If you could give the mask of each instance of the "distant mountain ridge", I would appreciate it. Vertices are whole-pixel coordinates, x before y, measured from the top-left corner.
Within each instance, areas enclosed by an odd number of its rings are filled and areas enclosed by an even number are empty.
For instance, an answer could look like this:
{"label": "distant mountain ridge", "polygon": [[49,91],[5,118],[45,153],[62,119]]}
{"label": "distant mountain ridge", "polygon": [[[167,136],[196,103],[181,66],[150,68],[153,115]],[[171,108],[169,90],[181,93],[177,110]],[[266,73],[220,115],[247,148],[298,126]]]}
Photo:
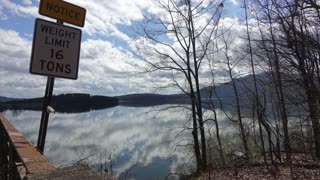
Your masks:
{"label": "distant mountain ridge", "polygon": [[[203,99],[208,99],[209,97],[209,93],[212,92],[213,94],[212,98],[217,98],[226,99],[233,98],[235,97],[235,93],[233,87],[232,81],[231,81],[224,83],[220,84],[215,87],[215,92],[217,93],[214,93],[214,87],[210,86],[205,87],[200,90],[201,91],[201,95]],[[246,76],[234,79],[237,90],[240,97],[241,98],[246,98],[242,95],[247,94],[248,90],[254,90],[253,75],[248,75]],[[270,73],[266,72],[264,72],[256,75],[257,81],[257,86],[258,90],[262,88],[264,84],[268,83],[270,80]]]}
{"label": "distant mountain ridge", "polygon": [[0,96],[0,102],[5,102],[10,101],[19,100],[16,98],[12,98],[8,97]]}

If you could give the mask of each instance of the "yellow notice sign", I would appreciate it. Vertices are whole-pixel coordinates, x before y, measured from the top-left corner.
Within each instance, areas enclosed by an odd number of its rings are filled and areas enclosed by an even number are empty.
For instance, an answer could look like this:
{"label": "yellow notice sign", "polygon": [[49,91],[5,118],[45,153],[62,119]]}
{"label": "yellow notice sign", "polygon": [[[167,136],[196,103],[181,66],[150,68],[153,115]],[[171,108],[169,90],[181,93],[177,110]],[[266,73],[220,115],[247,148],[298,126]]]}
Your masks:
{"label": "yellow notice sign", "polygon": [[41,0],[40,2],[39,13],[42,15],[57,19],[62,21],[82,27],[84,26],[86,11],[87,10],[83,8],[78,6],[64,1],[58,0]]}

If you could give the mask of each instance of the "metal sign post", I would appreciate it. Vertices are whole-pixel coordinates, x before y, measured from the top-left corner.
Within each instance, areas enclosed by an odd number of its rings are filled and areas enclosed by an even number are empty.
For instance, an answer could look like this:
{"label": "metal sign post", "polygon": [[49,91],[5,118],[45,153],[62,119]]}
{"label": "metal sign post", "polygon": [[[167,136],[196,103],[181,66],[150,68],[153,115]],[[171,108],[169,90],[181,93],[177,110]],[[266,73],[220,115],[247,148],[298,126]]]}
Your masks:
{"label": "metal sign post", "polygon": [[37,147],[41,154],[43,154],[45,143],[46,136],[48,123],[49,116],[49,112],[47,112],[47,107],[50,106],[51,102],[52,95],[53,91],[54,83],[55,78],[49,76],[47,79],[47,83],[46,87],[45,94],[43,101],[42,113],[41,117],[40,126],[39,130],[38,137]]}
{"label": "metal sign post", "polygon": [[[41,118],[39,131],[38,136],[37,147],[41,154],[43,154],[45,143],[47,131],[48,122],[50,113],[47,111],[47,107],[51,105],[51,101],[53,92],[55,78],[50,76],[48,76],[47,81],[44,98],[43,101],[42,113]],[[62,26],[63,22],[58,20],[57,20],[57,24],[61,24]]]}
{"label": "metal sign post", "polygon": [[37,145],[39,152],[43,154],[45,143],[48,124],[49,114],[55,110],[50,107],[53,92],[55,77],[70,79],[77,79],[78,75],[80,50],[81,38],[82,31],[79,29],[63,25],[63,21],[82,27],[84,26],[86,11],[84,8],[75,5],[64,1],[50,0],[40,0],[39,14],[57,19],[57,23],[52,22],[37,18],[35,24],[33,42],[29,73],[48,76],[43,103],[42,112],[39,131]]}

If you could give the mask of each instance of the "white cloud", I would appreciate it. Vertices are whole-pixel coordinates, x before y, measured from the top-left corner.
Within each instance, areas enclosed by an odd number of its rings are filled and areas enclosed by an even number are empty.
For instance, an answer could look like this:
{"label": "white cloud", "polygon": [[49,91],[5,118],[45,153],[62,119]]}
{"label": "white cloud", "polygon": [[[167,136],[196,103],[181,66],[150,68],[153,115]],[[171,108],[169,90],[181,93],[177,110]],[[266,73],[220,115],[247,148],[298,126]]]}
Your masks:
{"label": "white cloud", "polygon": [[44,87],[41,87],[42,84],[46,82],[44,77],[37,76],[37,78],[33,78],[33,76],[28,73],[30,60],[31,48],[31,42],[23,38],[16,32],[12,30],[6,30],[0,28],[0,76],[1,74],[0,83],[0,96],[19,97],[32,97],[36,94],[40,96],[43,93],[39,93],[43,91]]}
{"label": "white cloud", "polygon": [[82,43],[81,59],[82,59],[81,63],[82,69],[91,72],[100,71],[105,73],[105,75],[126,72],[131,73],[135,70],[130,64],[133,60],[131,54],[122,52],[117,48],[112,46],[111,42],[100,40],[93,40],[89,39]]}
{"label": "white cloud", "polygon": [[[134,59],[131,53],[121,51],[120,49],[115,47],[108,41],[88,39],[82,43],[81,48],[80,66],[78,80],[69,80],[56,78],[54,90],[54,94],[82,92],[85,93],[107,95],[119,95],[127,93],[135,93],[150,92],[154,91],[152,85],[155,80],[153,76],[149,74],[138,74],[135,67],[136,63],[143,67],[143,63]],[[0,29],[0,73],[1,77],[9,77],[0,79],[0,96],[5,96],[21,98],[32,97],[38,97],[43,96],[47,77],[29,74],[29,68],[31,49],[31,41],[24,38],[16,31],[10,30]],[[158,82],[162,82],[160,77]]]}
{"label": "white cloud", "polygon": [[32,0],[22,0],[22,3],[25,5],[32,5]]}
{"label": "white cloud", "polygon": [[87,10],[85,26],[83,30],[90,35],[93,35],[97,33],[106,36],[111,36],[109,35],[115,36],[121,39],[124,38],[125,41],[127,37],[125,34],[118,30],[117,25],[120,24],[130,26],[133,21],[140,20],[143,18],[141,9],[140,8],[145,3],[141,2],[138,3],[133,1],[101,1],[97,0],[85,1],[76,1],[74,0],[69,2],[71,2],[80,6]]}
{"label": "white cloud", "polygon": [[[90,34],[88,35],[93,36],[97,33],[106,36],[115,36],[121,39],[128,40],[128,36],[118,30],[117,25],[118,24],[126,25],[131,26],[132,21],[141,20],[143,17],[141,8],[147,7],[146,2],[142,1],[135,2],[129,1],[103,1],[97,0],[79,1],[71,0],[70,2],[86,9],[87,10],[85,26],[83,29],[85,33]],[[33,16],[37,17],[46,18],[38,14],[38,4],[32,4],[32,0],[23,0],[20,4],[7,0],[0,0],[0,19],[6,19],[9,15],[4,13],[2,9],[8,10],[11,14],[21,16]]]}
{"label": "white cloud", "polygon": [[10,30],[8,30],[0,29],[0,58],[1,68],[6,68],[4,69],[18,72],[22,72],[27,71],[28,67],[28,63],[30,63],[26,60],[29,59],[30,54],[31,50],[31,43],[24,39],[20,37],[18,33],[14,31]]}
{"label": "white cloud", "polygon": [[27,15],[37,16],[38,12],[38,8],[37,6],[33,6],[31,2],[27,3],[26,2],[28,1],[23,1],[23,4],[17,4],[11,1],[7,0],[0,0],[0,2],[4,8],[8,9],[12,13],[16,15],[22,16]]}
{"label": "white cloud", "polygon": [[[133,39],[119,29],[118,25],[125,27],[129,27],[135,21],[140,21],[143,17],[144,12],[155,14],[163,18],[167,18],[163,11],[159,10],[153,1],[144,0],[132,2],[124,1],[111,2],[107,1],[102,2],[97,0],[85,1],[74,1],[70,1],[87,9],[87,17],[84,31],[93,36],[86,36],[81,45],[81,51],[79,75],[76,81],[61,79],[56,78],[54,94],[79,92],[95,94],[110,95],[117,95],[129,93],[160,92],[172,92],[176,93],[180,91],[174,88],[158,91],[155,87],[162,87],[172,82],[172,74],[160,71],[155,73],[147,74],[136,73],[145,67],[145,63],[137,59],[133,54],[117,43],[115,39],[106,37],[113,36],[123,40],[128,43],[130,47],[138,47],[146,52],[149,59],[154,59],[153,52],[148,52],[143,46],[151,43],[143,39]],[[0,92],[0,96],[25,97],[43,96],[46,77],[42,76],[30,75],[28,71],[30,62],[31,42],[22,30],[20,34],[14,30],[7,30],[0,26],[0,73],[1,77],[9,77],[0,79],[0,83],[1,87]],[[231,47],[235,48],[243,45],[243,41],[239,36],[243,33],[245,28],[237,18],[225,18],[221,20],[221,27],[230,29],[229,36],[233,42]],[[26,0],[25,4],[18,4],[5,0],[1,0],[0,8],[11,11],[23,21],[25,15],[38,16],[36,7]],[[204,66],[200,72],[205,82],[209,82],[210,73],[208,68]],[[219,70],[217,77],[221,79],[225,73],[221,72],[225,69],[225,64],[221,63],[216,63],[215,68]],[[158,44],[154,44],[156,48],[160,51],[168,53],[169,49],[164,48]],[[219,62],[223,61],[223,56],[217,54],[216,59]],[[177,51],[180,51],[178,43],[173,44]],[[201,26],[201,21],[197,21],[196,25]],[[181,82],[184,80],[179,77],[176,79]],[[242,65],[237,68],[243,70]],[[111,39],[111,42],[105,39]]]}
{"label": "white cloud", "polygon": [[230,0],[233,5],[238,5],[239,4],[238,0]]}

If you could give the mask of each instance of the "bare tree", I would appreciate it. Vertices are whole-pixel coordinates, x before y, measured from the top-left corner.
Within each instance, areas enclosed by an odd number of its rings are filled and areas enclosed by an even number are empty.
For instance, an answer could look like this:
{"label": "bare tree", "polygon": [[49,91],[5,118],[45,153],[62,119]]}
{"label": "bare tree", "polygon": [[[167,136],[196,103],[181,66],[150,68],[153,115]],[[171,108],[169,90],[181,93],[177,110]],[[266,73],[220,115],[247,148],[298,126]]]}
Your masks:
{"label": "bare tree", "polygon": [[266,129],[267,127],[267,126],[265,122],[263,120],[263,113],[259,97],[258,89],[257,85],[257,81],[256,72],[254,64],[253,50],[252,46],[251,37],[249,29],[248,18],[248,5],[246,0],[243,1],[243,2],[245,14],[245,19],[246,31],[248,46],[250,61],[250,62],[252,73],[253,78],[254,92],[255,108],[257,116],[259,128],[260,137],[262,149],[262,153],[264,158],[264,162],[267,163],[266,160],[266,156],[264,140],[262,126],[262,122],[265,126]]}
{"label": "bare tree", "polygon": [[[317,67],[316,63],[320,56],[314,55],[319,52],[319,47],[314,48],[313,44],[320,44],[314,36],[314,34],[318,34],[317,28],[312,25],[313,17],[315,15],[315,11],[309,11],[308,2],[298,1],[272,1],[277,14],[276,19],[278,21],[282,31],[282,36],[280,37],[284,40],[281,45],[282,50],[281,54],[288,63],[297,71],[300,76],[307,99],[307,103],[309,108],[309,116],[311,120],[314,136],[315,152],[316,157],[320,158],[320,132],[319,115],[320,111],[319,106],[319,88],[315,81],[315,76]],[[313,28],[316,28],[314,31]]]}
{"label": "bare tree", "polygon": [[214,63],[215,65],[214,58],[214,53],[207,57],[208,63],[210,69],[211,77],[211,85],[209,86],[208,93],[208,101],[209,111],[210,109],[213,113],[213,118],[208,119],[208,120],[212,120],[214,123],[216,133],[216,137],[218,142],[218,148],[219,154],[221,161],[222,165],[225,166],[225,162],[223,149],[220,134],[220,129],[218,119],[217,110],[217,106],[215,102],[215,98],[218,98],[219,102],[217,103],[221,104],[222,103],[216,91],[216,87],[214,69]]}
{"label": "bare tree", "polygon": [[258,20],[265,26],[268,33],[264,33],[264,39],[261,40],[269,48],[265,51],[273,61],[270,65],[272,65],[276,84],[276,91],[278,96],[284,136],[284,143],[286,151],[287,162],[291,163],[290,146],[290,141],[288,127],[288,119],[285,101],[286,101],[283,83],[284,76],[294,82],[297,86],[301,86],[304,90],[304,94],[308,108],[308,115],[312,123],[314,138],[315,156],[320,158],[320,149],[319,102],[319,83],[317,81],[319,66],[319,7],[315,1],[274,0],[260,0],[256,2],[256,9],[260,12]]}
{"label": "bare tree", "polygon": [[145,22],[139,30],[141,38],[145,42],[143,48],[139,47],[136,50],[136,54],[143,60],[148,63],[149,67],[148,71],[164,71],[170,74],[173,74],[172,79],[173,85],[189,96],[191,101],[192,123],[192,134],[194,141],[194,149],[197,167],[197,172],[206,169],[207,161],[207,155],[205,131],[200,85],[201,75],[201,69],[204,59],[209,52],[209,45],[214,39],[215,32],[221,15],[221,10],[222,6],[213,1],[170,0],[158,0],[157,3],[164,16],[159,16],[151,15],[145,18]]}
{"label": "bare tree", "polygon": [[[236,80],[233,74],[233,71],[236,66],[239,63],[234,63],[232,66],[231,59],[231,58],[229,54],[229,44],[227,40],[226,39],[225,35],[222,36],[224,45],[224,51],[223,53],[226,59],[226,61],[225,63],[227,64],[228,70],[227,69],[230,78],[233,90],[235,97],[236,105],[236,109],[237,119],[235,120],[238,124],[242,142],[243,142],[243,146],[245,151],[246,157],[250,157],[252,155],[248,146],[248,139],[246,133],[245,127],[244,126],[242,114],[241,107],[240,97],[238,88],[239,88],[236,83]],[[234,121],[234,119],[228,118],[232,121]],[[241,59],[237,60],[240,61]]]}

